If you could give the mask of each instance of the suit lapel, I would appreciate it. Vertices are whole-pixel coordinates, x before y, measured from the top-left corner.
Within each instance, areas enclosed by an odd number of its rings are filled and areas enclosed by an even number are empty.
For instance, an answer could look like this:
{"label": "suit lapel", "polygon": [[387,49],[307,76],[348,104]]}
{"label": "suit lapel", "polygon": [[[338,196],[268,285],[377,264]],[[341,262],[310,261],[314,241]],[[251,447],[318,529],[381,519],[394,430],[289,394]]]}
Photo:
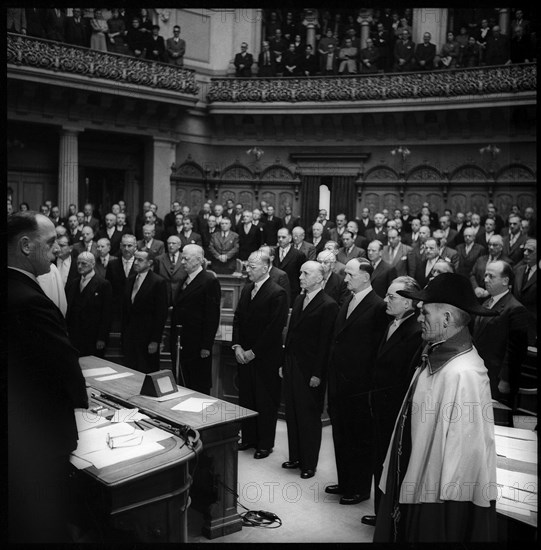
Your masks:
{"label": "suit lapel", "polygon": [[[533,274],[525,284],[523,288],[521,288],[522,291],[526,290],[536,282],[538,270],[536,268],[536,270]],[[522,282],[525,275],[525,270],[522,270],[520,281],[520,285],[522,285]],[[517,283],[518,285],[518,280]]]}
{"label": "suit lapel", "polygon": [[183,297],[189,296],[193,292],[202,285],[203,281],[203,271],[201,271],[193,280],[191,283],[187,285],[185,289],[179,292],[179,301],[181,301]]}

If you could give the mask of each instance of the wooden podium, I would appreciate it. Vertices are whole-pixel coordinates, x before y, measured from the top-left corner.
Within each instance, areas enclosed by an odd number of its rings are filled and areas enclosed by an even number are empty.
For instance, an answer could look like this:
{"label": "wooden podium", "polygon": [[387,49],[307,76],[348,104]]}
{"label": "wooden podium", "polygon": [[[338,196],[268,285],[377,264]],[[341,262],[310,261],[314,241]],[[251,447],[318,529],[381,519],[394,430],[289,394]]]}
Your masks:
{"label": "wooden podium", "polygon": [[[128,408],[137,407],[140,411],[158,420],[174,426],[189,426],[199,432],[203,449],[198,459],[190,495],[192,501],[191,507],[203,514],[202,534],[211,539],[241,530],[243,522],[238,513],[236,493],[237,487],[238,442],[241,420],[258,414],[252,410],[242,408],[235,404],[189,390],[191,394],[162,401],[139,395],[146,375],[127,367],[92,356],[79,358],[82,370],[110,367],[116,374],[129,374],[129,376],[99,382],[100,375],[86,377],[86,381],[91,387]],[[211,404],[200,412],[190,412],[171,409],[176,405],[190,397],[208,399]]]}

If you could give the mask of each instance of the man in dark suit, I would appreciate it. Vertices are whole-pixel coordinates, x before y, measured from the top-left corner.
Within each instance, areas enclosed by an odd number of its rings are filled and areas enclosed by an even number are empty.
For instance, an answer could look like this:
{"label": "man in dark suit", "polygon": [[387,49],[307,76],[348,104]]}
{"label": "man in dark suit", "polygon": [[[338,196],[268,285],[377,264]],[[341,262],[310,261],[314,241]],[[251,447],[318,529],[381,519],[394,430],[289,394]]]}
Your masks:
{"label": "man in dark suit", "polygon": [[55,263],[60,274],[64,287],[65,287],[68,282],[78,276],[76,260],[77,254],[72,251],[67,235],[65,235],[57,238],[57,247],[54,251],[55,257]]}
{"label": "man in dark suit", "polygon": [[324,276],[322,285],[323,291],[336,301],[339,306],[349,297],[350,293],[343,278],[334,271],[334,267],[336,263],[336,256],[334,252],[326,249],[319,253],[316,260],[323,266]]}
{"label": "man in dark suit", "polygon": [[277,236],[278,230],[283,227],[283,222],[281,218],[275,216],[275,211],[274,206],[268,204],[267,211],[267,215],[263,229],[263,242],[269,246],[273,246],[278,243]]}
{"label": "man in dark suit", "polygon": [[473,335],[473,342],[479,354],[483,359],[489,375],[492,398],[505,401],[513,407],[518,388],[521,366],[527,354],[528,340],[528,314],[526,308],[510,293],[513,283],[513,272],[509,263],[501,261],[497,261],[487,264],[485,274],[485,287],[489,294],[489,298],[484,302],[483,306],[498,312],[499,316],[491,317],[477,317],[474,322]]}
{"label": "man in dark suit", "polygon": [[444,215],[439,218],[440,229],[443,231],[446,241],[448,247],[455,249],[456,247],[456,242],[455,242],[457,235],[457,231],[451,228],[451,220],[448,215]]}
{"label": "man in dark suit", "polygon": [[283,378],[289,453],[289,460],[281,465],[286,469],[301,468],[301,479],[313,478],[317,467],[322,433],[321,415],[324,402],[329,346],[335,319],[339,308],[336,302],[322,290],[324,271],[322,264],[312,261],[307,261],[301,266],[300,283],[303,293],[297,297],[294,303],[288,328],[285,346],[285,361],[281,373]]}
{"label": "man in dark suit", "polygon": [[81,234],[83,238],[78,242],[73,245],[72,250],[77,257],[81,252],[86,251],[93,253],[96,257],[97,253],[97,245],[94,239],[95,233],[91,226],[85,225],[82,230]]}
{"label": "man in dark suit", "polygon": [[164,278],[167,284],[168,296],[168,306],[172,305],[179,288],[187,275],[181,261],[181,243],[180,238],[174,235],[170,235],[167,240],[167,251],[156,257],[154,264],[154,272]]}
{"label": "man in dark suit", "polygon": [[323,249],[328,239],[328,233],[324,229],[324,225],[317,221],[311,226],[311,243],[315,248],[316,257]]}
{"label": "man in dark suit", "polygon": [[316,256],[316,247],[312,244],[304,240],[305,238],[305,231],[303,227],[298,226],[291,229],[292,240],[294,248],[300,252],[305,255],[306,259],[311,260],[315,260]]}
{"label": "man in dark suit", "polygon": [[511,216],[509,219],[509,235],[503,237],[503,255],[509,258],[510,261],[513,266],[517,264],[522,260],[524,244],[528,238],[527,235],[523,235],[521,232],[521,226],[520,224],[521,220],[519,216]]}
{"label": "man in dark suit", "polygon": [[112,213],[108,213],[105,217],[105,228],[98,231],[96,236],[96,240],[103,238],[107,238],[110,242],[110,252],[113,256],[117,256],[119,252],[120,248],[120,244],[122,233],[116,229],[117,219],[116,215]]}
{"label": "man in dark suit", "polygon": [[181,205],[179,201],[173,201],[171,206],[171,210],[164,217],[163,224],[164,222],[164,230],[167,234],[171,234],[171,230],[175,225],[175,218],[178,213],[181,213]]}
{"label": "man in dark suit", "polygon": [[[395,422],[412,376],[422,342],[420,325],[417,321],[416,304],[410,299],[398,295],[397,290],[418,291],[422,290],[412,277],[402,276],[394,280],[389,287],[384,300],[387,304],[386,313],[393,318],[380,342],[375,360],[370,393],[371,412],[373,421],[374,447],[374,513],[377,514],[382,493],[379,487],[383,464],[391,438]],[[375,526],[376,516],[362,516],[362,523]]]}
{"label": "man in dark suit", "polygon": [[135,275],[134,260],[134,254],[136,250],[136,239],[134,235],[126,234],[122,236],[120,250],[121,255],[118,262],[110,262],[107,267],[106,272],[106,279],[111,283],[112,289],[112,331],[117,332],[121,330],[122,304],[127,280],[130,276]]}
{"label": "man in dark suit", "polygon": [[514,268],[515,280],[513,287],[513,296],[525,306],[529,313],[528,336],[528,345],[537,347],[537,251],[537,239],[528,239],[524,246],[524,259],[522,263]]}
{"label": "man in dark suit", "polygon": [[258,57],[258,77],[271,77],[276,76],[277,71],[276,62],[276,58],[275,54],[270,48],[269,41],[263,41],[262,46],[262,50]]}
{"label": "man in dark suit", "polygon": [[497,234],[495,230],[495,221],[491,218],[486,218],[483,228],[480,228],[474,238],[475,239],[475,243],[480,245],[484,248],[485,254],[488,250],[488,243],[491,237]]}
{"label": "man in dark suit", "polygon": [[359,235],[364,236],[367,230],[374,227],[374,221],[370,219],[370,212],[368,208],[364,207],[361,212],[361,217],[358,221],[358,231]]}
{"label": "man in dark suit", "polygon": [[424,245],[425,247],[424,253],[421,257],[420,261],[416,262],[415,269],[415,274],[414,278],[423,289],[433,276],[432,270],[440,257],[439,252],[439,248],[435,239],[431,237],[426,240]]}
{"label": "man in dark suit", "polygon": [[382,259],[383,251],[383,244],[377,239],[369,243],[367,250],[368,259],[371,263],[374,269],[371,278],[371,284],[374,292],[383,299],[384,298],[391,283],[397,276],[395,268]]}
{"label": "man in dark suit", "polygon": [[16,212],[7,218],[7,253],[8,277],[6,297],[5,341],[9,343],[9,352],[5,356],[8,362],[2,378],[2,387],[7,389],[7,420],[6,430],[8,455],[8,540],[12,543],[72,543],[68,531],[69,454],[77,447],[77,432],[74,408],[88,408],[88,399],[76,349],[70,344],[64,319],[59,309],[43,292],[36,280],[38,276],[48,273],[56,244],[55,225],[45,216],[31,212]]}
{"label": "man in dark suit", "polygon": [[202,237],[197,233],[193,229],[193,220],[189,217],[183,217],[183,231],[179,236],[181,243],[181,251],[187,244],[195,244],[202,247],[203,246]]}
{"label": "man in dark suit", "polygon": [[89,47],[89,31],[86,20],[81,15],[81,8],[73,8],[73,17],[67,17],[65,23],[65,39],[67,43],[78,46],[85,47]]}
{"label": "man in dark suit", "polygon": [[316,56],[313,53],[313,49],[311,45],[307,44],[305,48],[305,52],[300,59],[300,76],[314,76],[318,72],[319,66]]}
{"label": "man in dark suit", "polygon": [[111,322],[112,294],[111,283],[95,273],[96,258],[89,252],[82,252],[77,259],[78,272],[80,276],[66,285],[66,296],[68,305],[66,319],[69,337],[72,344],[79,352],[80,356],[94,355],[103,358],[108,339]]}
{"label": "man in dark suit", "polygon": [[431,34],[428,32],[423,33],[423,42],[416,45],[415,49],[414,58],[415,67],[419,70],[432,70],[435,68],[434,63],[436,55],[436,45],[430,42],[431,38]]}
{"label": "man in dark suit", "polygon": [[388,244],[383,247],[382,260],[393,267],[396,271],[397,276],[407,275],[408,266],[408,255],[411,251],[411,247],[401,242],[401,237],[396,229],[392,228],[387,232]]}
{"label": "man in dark suit", "polygon": [[179,370],[180,378],[177,382],[186,387],[204,394],[210,395],[212,384],[212,349],[220,317],[220,310],[221,290],[219,281],[214,273],[203,269],[204,259],[204,252],[201,246],[190,244],[183,248],[180,261],[187,275],[174,298],[171,320],[171,355],[173,370],[176,371],[177,351],[177,337],[180,336],[181,349],[179,359]]}
{"label": "man in dark suit", "polygon": [[284,207],[284,216],[282,219],[283,227],[287,228],[291,233],[294,228],[300,226],[300,218],[293,215],[291,205],[287,204]]}
{"label": "man in dark suit", "polygon": [[97,243],[97,255],[95,264],[94,269],[97,275],[103,279],[107,279],[106,278],[107,267],[110,262],[114,262],[119,261],[119,257],[110,255],[111,246],[110,248],[110,241],[106,238],[100,238]]}
{"label": "man in dark suit", "polygon": [[167,56],[165,44],[163,37],[159,35],[160,28],[157,24],[152,26],[151,36],[148,38],[146,52],[146,59],[153,61],[158,61],[164,63],[168,61]]}
{"label": "man in dark suit", "polygon": [[258,249],[261,245],[261,231],[252,223],[253,215],[252,211],[248,210],[244,210],[243,215],[243,223],[238,227],[239,243],[239,254],[238,256],[240,260],[246,261],[251,253]]}
{"label": "man in dark suit", "polygon": [[285,290],[287,295],[287,300],[288,306],[291,302],[291,286],[289,282],[289,278],[286,272],[280,269],[274,265],[274,259],[277,252],[275,247],[265,246],[260,246],[259,251],[263,254],[269,256],[270,260],[270,265],[268,273],[271,280],[277,284]]}
{"label": "man in dark suit", "polygon": [[364,235],[369,243],[375,239],[380,240],[383,245],[387,244],[387,235],[386,230],[384,224],[385,219],[383,213],[378,212],[374,217],[374,227],[366,230]]}
{"label": "man in dark suit", "polygon": [[212,259],[211,269],[216,273],[231,274],[236,270],[236,261],[239,251],[239,235],[231,230],[231,221],[228,217],[223,217],[220,223],[220,231],[213,233],[210,240],[209,248],[209,252]]}
{"label": "man in dark suit", "polygon": [[44,24],[47,39],[61,42],[65,42],[65,23],[66,17],[60,8],[45,8]]}
{"label": "man in dark suit", "polygon": [[155,225],[147,224],[143,226],[143,238],[137,242],[137,248],[140,250],[149,250],[153,252],[154,256],[157,256],[163,253],[165,249],[164,242],[156,238],[155,237]]}
{"label": "man in dark suit", "polygon": [[83,225],[89,225],[93,230],[95,236],[100,228],[100,220],[94,216],[94,209],[92,203],[86,203],[83,208],[83,212],[84,216],[83,221]]}
{"label": "man in dark suit", "polygon": [[252,54],[248,53],[248,44],[245,42],[241,42],[241,52],[236,54],[234,60],[234,64],[236,72],[236,77],[252,77],[251,69],[253,62],[253,58]]}
{"label": "man in dark suit", "polygon": [[489,294],[485,287],[485,276],[486,266],[491,263],[500,260],[508,262],[508,258],[503,255],[503,238],[499,235],[495,235],[490,238],[488,247],[489,251],[488,255],[482,256],[477,259],[470,274],[470,281],[474,290],[476,297],[481,300],[488,298]]}
{"label": "man in dark suit", "polygon": [[150,249],[136,250],[134,257],[134,269],[137,276],[128,278],[124,294],[122,320],[122,344],[127,366],[144,373],[149,373],[159,370],[160,360],[160,345],[168,312],[166,281],[151,270],[156,256]]}
{"label": "man in dark suit", "polygon": [[210,254],[209,247],[212,236],[214,233],[219,232],[219,227],[217,224],[216,217],[211,213],[207,219],[200,223],[200,233],[203,243],[203,247],[205,251],[205,255],[208,260],[212,261]]}
{"label": "man in dark suit", "polygon": [[38,38],[45,38],[45,19],[44,8],[32,7],[30,8],[26,8],[25,12],[26,18],[26,31],[28,36],[32,36]]}
{"label": "man in dark suit", "polygon": [[78,220],[76,215],[70,215],[68,218],[68,223],[67,223],[69,239],[70,241],[70,246],[78,242],[82,239],[82,234],[79,228]]}
{"label": "man in dark suit", "polygon": [[326,493],[343,495],[339,503],[346,505],[356,504],[370,497],[372,477],[372,454],[373,442],[368,395],[377,347],[388,322],[385,312],[385,303],[372,289],[370,279],[373,269],[370,262],[362,258],[357,258],[347,262],[345,280],[352,295],[341,307],[336,320],[331,347],[328,375],[328,384],[329,414],[333,430],[333,439],[338,479],[338,483],[325,488]]}
{"label": "man in dark suit", "polygon": [[300,292],[300,281],[299,283],[300,268],[307,259],[302,253],[295,249],[291,242],[292,238],[288,230],[284,228],[278,229],[278,241],[279,245],[277,248],[275,257],[273,261],[273,265],[285,271],[288,277],[291,288],[291,292],[289,305],[291,307],[296,297]]}
{"label": "man in dark suit", "polygon": [[268,275],[271,257],[257,250],[248,259],[247,270],[250,283],[244,286],[234,315],[232,345],[238,365],[239,406],[259,412],[258,417],[242,421],[242,442],[239,446],[239,450],[255,448],[254,458],[261,459],[268,457],[274,446],[278,408],[280,403],[280,387],[279,368],[283,361],[282,333],[287,321],[288,303],[285,290],[272,281]]}
{"label": "man in dark suit", "polygon": [[463,233],[464,243],[458,244],[456,249],[457,251],[457,259],[455,272],[464,276],[469,277],[474,265],[478,258],[479,258],[485,254],[485,249],[480,244],[474,243],[474,236],[472,228],[465,228]]}
{"label": "man in dark suit", "polygon": [[343,233],[342,237],[343,247],[340,248],[337,255],[337,261],[343,264],[347,264],[347,262],[354,258],[361,257],[366,257],[365,251],[358,247],[354,243],[355,234],[348,230]]}
{"label": "man in dark suit", "polygon": [[345,214],[341,213],[336,216],[336,223],[334,227],[328,230],[328,237],[329,239],[337,242],[339,246],[342,246],[342,235],[347,229],[346,227],[348,222]]}

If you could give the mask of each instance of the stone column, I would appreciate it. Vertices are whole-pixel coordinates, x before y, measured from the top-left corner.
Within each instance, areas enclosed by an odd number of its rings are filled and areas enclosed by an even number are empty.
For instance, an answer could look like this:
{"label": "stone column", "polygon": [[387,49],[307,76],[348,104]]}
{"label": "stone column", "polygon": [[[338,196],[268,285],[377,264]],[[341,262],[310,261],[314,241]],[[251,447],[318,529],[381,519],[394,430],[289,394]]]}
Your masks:
{"label": "stone column", "polygon": [[314,52],[316,52],[316,37],[315,26],[313,23],[309,23],[307,26],[306,40],[306,44],[312,46],[313,53]]}
{"label": "stone column", "polygon": [[368,37],[369,39],[370,28],[370,24],[368,20],[364,19],[361,21],[360,42],[360,48],[362,49],[366,48],[366,43]]}
{"label": "stone column", "polygon": [[447,28],[448,22],[448,8],[413,8],[412,35],[412,39],[415,44],[423,43],[423,34],[428,31],[431,35],[431,42],[435,44],[438,55],[442,46],[446,41]]}
{"label": "stone column", "polygon": [[62,216],[68,211],[69,204],[73,203],[78,205],[78,173],[79,169],[78,162],[78,135],[81,130],[80,128],[62,127],[60,135],[59,146],[59,154],[58,193],[58,204]]}
{"label": "stone column", "polygon": [[507,8],[503,8],[499,10],[499,24],[501,31],[501,33],[506,35],[509,34],[510,19],[509,18],[509,9]]}
{"label": "stone column", "polygon": [[151,154],[147,157],[151,163],[145,173],[150,174],[151,180],[151,190],[146,184],[144,189],[145,198],[150,196],[152,201],[158,206],[158,215],[162,218],[169,211],[172,198],[170,181],[171,171],[171,167],[176,158],[176,149],[177,141],[172,139],[156,137],[152,139],[151,150]]}

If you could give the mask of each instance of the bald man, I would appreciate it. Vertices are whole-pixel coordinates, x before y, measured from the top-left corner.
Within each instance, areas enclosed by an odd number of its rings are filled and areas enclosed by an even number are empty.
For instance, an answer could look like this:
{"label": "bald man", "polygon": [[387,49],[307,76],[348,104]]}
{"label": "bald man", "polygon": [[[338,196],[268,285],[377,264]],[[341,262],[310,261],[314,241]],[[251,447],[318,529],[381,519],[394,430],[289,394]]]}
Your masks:
{"label": "bald man", "polygon": [[338,311],[338,304],[323,289],[325,270],[319,262],[307,261],[300,268],[300,285],[303,291],[294,302],[285,345],[286,351],[285,362],[280,374],[283,376],[289,451],[289,460],[283,463],[281,467],[288,469],[300,468],[303,480],[315,476],[321,441],[321,422],[326,384],[326,371],[331,337],[335,319]]}
{"label": "bald man", "polygon": [[[219,323],[221,291],[220,283],[214,273],[204,270],[205,261],[203,247],[193,244],[187,244],[182,250],[180,260],[183,270],[187,275],[174,297],[171,321],[171,352],[173,369],[176,373],[177,349],[177,339],[180,335],[181,345],[179,367],[179,384],[205,394],[209,394],[212,386],[212,348]],[[170,235],[169,239],[177,238]]]}
{"label": "bald man", "polygon": [[89,252],[81,252],[77,258],[77,269],[80,276],[68,282],[66,289],[66,295],[68,306],[66,318],[70,340],[81,356],[93,355],[103,357],[110,330],[112,317],[112,288],[110,282],[97,274],[95,270],[95,256]]}

